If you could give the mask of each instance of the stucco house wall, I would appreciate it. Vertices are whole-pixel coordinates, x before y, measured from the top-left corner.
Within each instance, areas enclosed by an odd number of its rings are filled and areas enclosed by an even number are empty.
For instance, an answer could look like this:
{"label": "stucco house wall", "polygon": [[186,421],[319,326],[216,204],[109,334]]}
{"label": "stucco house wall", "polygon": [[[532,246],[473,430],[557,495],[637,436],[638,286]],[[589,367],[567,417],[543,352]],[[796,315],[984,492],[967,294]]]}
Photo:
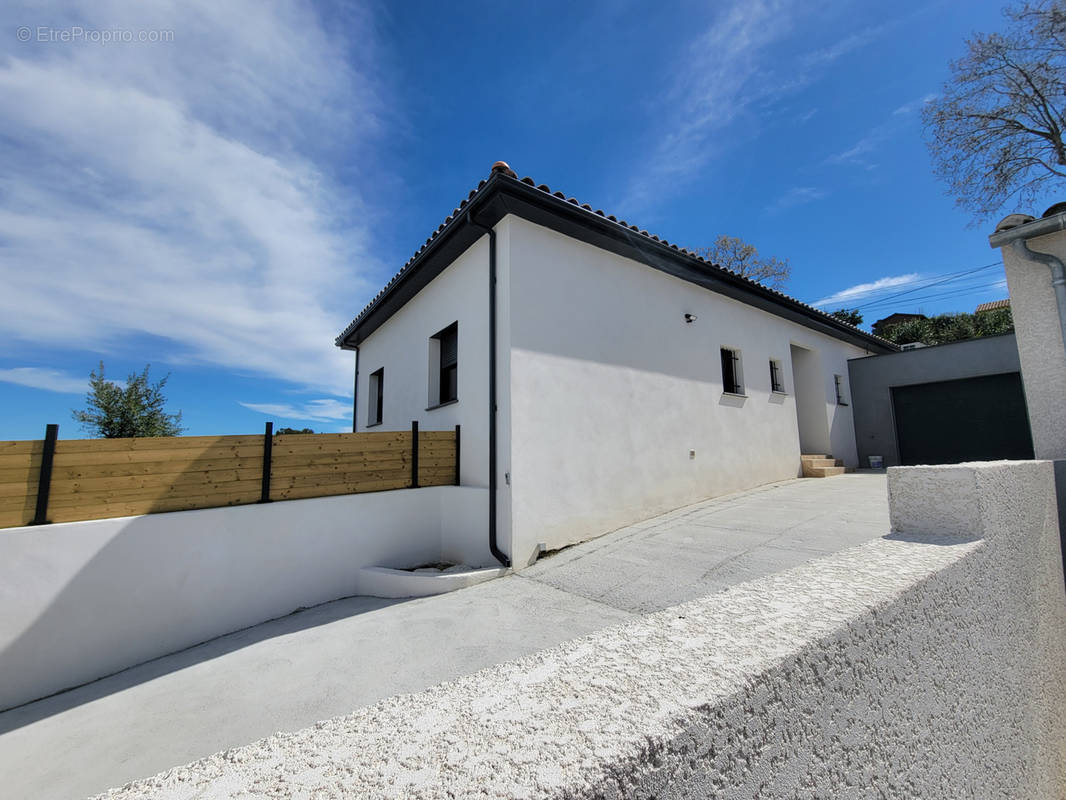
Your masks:
{"label": "stucco house wall", "polygon": [[[405,266],[336,339],[338,346],[359,350],[356,417],[359,430],[367,425],[372,373],[385,368],[382,430],[406,430],[414,419],[426,430],[462,425],[461,483],[480,487],[496,482],[496,540],[519,569],[542,551],[562,547],[696,500],[800,475],[800,452],[830,454],[850,466],[857,465],[847,360],[869,351],[891,351],[892,345],[821,314],[802,303],[713,266],[688,251],[516,174],[500,161]],[[458,322],[458,401],[436,409],[429,399],[432,336]],[[496,297],[496,475],[489,477],[489,296]],[[722,347],[740,351],[743,393],[723,392]],[[777,361],[784,391],[771,392],[770,359]],[[490,253],[498,261],[495,293],[489,294]],[[491,249],[486,225],[494,230],[497,248]],[[844,396],[838,403],[837,376]]]}
{"label": "stucco house wall", "polygon": [[[1011,303],[1036,459],[1066,459],[1066,404],[1062,401],[1066,394],[1066,356],[1049,267],[1041,263],[1021,258],[1011,246],[1001,248]],[[1035,251],[1050,253],[1066,261],[1066,231],[1029,239],[1029,247]]]}
{"label": "stucco house wall", "polygon": [[[360,345],[355,416],[357,430],[409,430],[413,420],[417,420],[423,430],[447,430],[461,424],[461,481],[462,485],[487,486],[488,334],[488,247],[486,239],[474,244],[448,268]],[[458,402],[432,409],[429,395],[430,337],[458,320]],[[383,413],[381,427],[368,427],[368,413],[370,406],[370,375],[380,368],[384,368]]]}
{"label": "stucco house wall", "polygon": [[[460,482],[462,486],[488,487],[488,427],[489,339],[488,335],[489,251],[487,236],[470,247],[360,345],[355,412],[357,430],[408,430],[415,419],[423,430],[448,430],[460,424]],[[497,380],[498,482],[497,503],[498,537],[509,552],[510,498],[506,483],[509,466],[505,455],[509,450],[509,362],[508,219],[497,225]],[[430,338],[454,322],[458,322],[457,402],[434,408],[429,396]],[[478,565],[495,563],[487,546],[487,516],[476,532],[468,532],[456,541],[445,541],[445,555],[452,560]],[[383,412],[381,425],[367,428],[370,397],[370,375],[381,367],[384,371]]]}
{"label": "stucco house wall", "polygon": [[[853,465],[856,461],[851,405],[838,405],[833,375],[842,375],[849,399],[847,359],[864,354],[859,348],[517,217],[508,217],[511,308],[511,478],[514,560],[519,566],[535,556],[538,543],[552,550],[698,500],[795,476],[800,472],[800,447],[791,346],[807,348],[814,382],[812,411],[823,431],[817,447]],[[720,347],[740,349],[745,397],[723,394]],[[769,359],[781,362],[786,394],[771,393]],[[696,314],[696,321],[686,324],[684,314]]]}

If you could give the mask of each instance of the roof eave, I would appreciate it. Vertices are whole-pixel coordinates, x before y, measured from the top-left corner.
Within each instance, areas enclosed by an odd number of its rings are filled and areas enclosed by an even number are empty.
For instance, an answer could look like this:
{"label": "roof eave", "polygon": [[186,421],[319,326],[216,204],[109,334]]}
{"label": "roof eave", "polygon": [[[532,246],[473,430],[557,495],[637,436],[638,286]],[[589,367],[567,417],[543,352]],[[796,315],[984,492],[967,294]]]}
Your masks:
{"label": "roof eave", "polygon": [[793,298],[718,267],[685,250],[588,207],[500,173],[493,173],[447,220],[407,264],[335,341],[343,349],[354,349],[410,298],[483,234],[483,230],[467,224],[467,216],[472,214],[480,224],[492,226],[509,213],[638,261],[718,293],[723,294],[863,348],[892,353],[899,349],[895,344],[843,322]]}

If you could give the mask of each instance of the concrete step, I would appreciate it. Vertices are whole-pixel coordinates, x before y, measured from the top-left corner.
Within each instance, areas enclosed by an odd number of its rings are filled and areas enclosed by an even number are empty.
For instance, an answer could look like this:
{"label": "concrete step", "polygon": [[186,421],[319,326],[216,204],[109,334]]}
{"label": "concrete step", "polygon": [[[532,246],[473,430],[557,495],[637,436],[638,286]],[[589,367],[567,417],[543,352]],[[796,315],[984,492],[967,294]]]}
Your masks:
{"label": "concrete step", "polygon": [[847,471],[842,460],[833,458],[832,454],[801,454],[802,473],[804,477],[815,478],[822,478],[842,474]]}
{"label": "concrete step", "polygon": [[804,465],[804,476],[812,478],[824,478],[844,474],[847,470],[842,466],[813,466],[809,467]]}
{"label": "concrete step", "polygon": [[822,467],[841,466],[843,462],[829,457],[813,458],[815,457],[804,457],[800,460],[805,467]]}

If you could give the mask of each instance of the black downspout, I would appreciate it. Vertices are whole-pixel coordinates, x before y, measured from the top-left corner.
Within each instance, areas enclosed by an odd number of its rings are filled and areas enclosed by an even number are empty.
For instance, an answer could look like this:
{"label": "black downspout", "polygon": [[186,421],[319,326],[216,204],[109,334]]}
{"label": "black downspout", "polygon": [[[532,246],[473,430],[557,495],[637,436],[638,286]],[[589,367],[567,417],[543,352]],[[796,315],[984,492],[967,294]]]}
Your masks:
{"label": "black downspout", "polygon": [[492,555],[505,567],[511,567],[511,559],[499,549],[497,538],[497,394],[496,355],[496,296],[497,250],[495,229],[476,223],[468,209],[466,217],[469,224],[486,232],[489,237],[489,467],[489,545]]}
{"label": "black downspout", "polygon": [[352,428],[353,433],[357,432],[358,395],[359,375],[359,347],[355,346],[355,373],[353,391],[353,405]]}

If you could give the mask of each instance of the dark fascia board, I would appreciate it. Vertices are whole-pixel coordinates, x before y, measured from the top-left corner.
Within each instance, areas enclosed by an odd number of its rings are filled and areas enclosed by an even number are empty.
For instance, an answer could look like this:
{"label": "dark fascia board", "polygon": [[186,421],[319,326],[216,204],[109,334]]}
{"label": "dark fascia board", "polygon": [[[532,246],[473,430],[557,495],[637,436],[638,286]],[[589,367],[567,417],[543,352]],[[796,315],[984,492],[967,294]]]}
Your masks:
{"label": "dark fascia board", "polygon": [[469,214],[480,225],[492,227],[509,213],[575,239],[639,262],[673,276],[876,353],[894,353],[900,348],[877,337],[854,328],[787,296],[702,261],[696,257],[571,202],[499,173],[493,173],[471,201],[463,207],[337,340],[338,346],[348,349],[356,347],[485,233],[467,222]]}

